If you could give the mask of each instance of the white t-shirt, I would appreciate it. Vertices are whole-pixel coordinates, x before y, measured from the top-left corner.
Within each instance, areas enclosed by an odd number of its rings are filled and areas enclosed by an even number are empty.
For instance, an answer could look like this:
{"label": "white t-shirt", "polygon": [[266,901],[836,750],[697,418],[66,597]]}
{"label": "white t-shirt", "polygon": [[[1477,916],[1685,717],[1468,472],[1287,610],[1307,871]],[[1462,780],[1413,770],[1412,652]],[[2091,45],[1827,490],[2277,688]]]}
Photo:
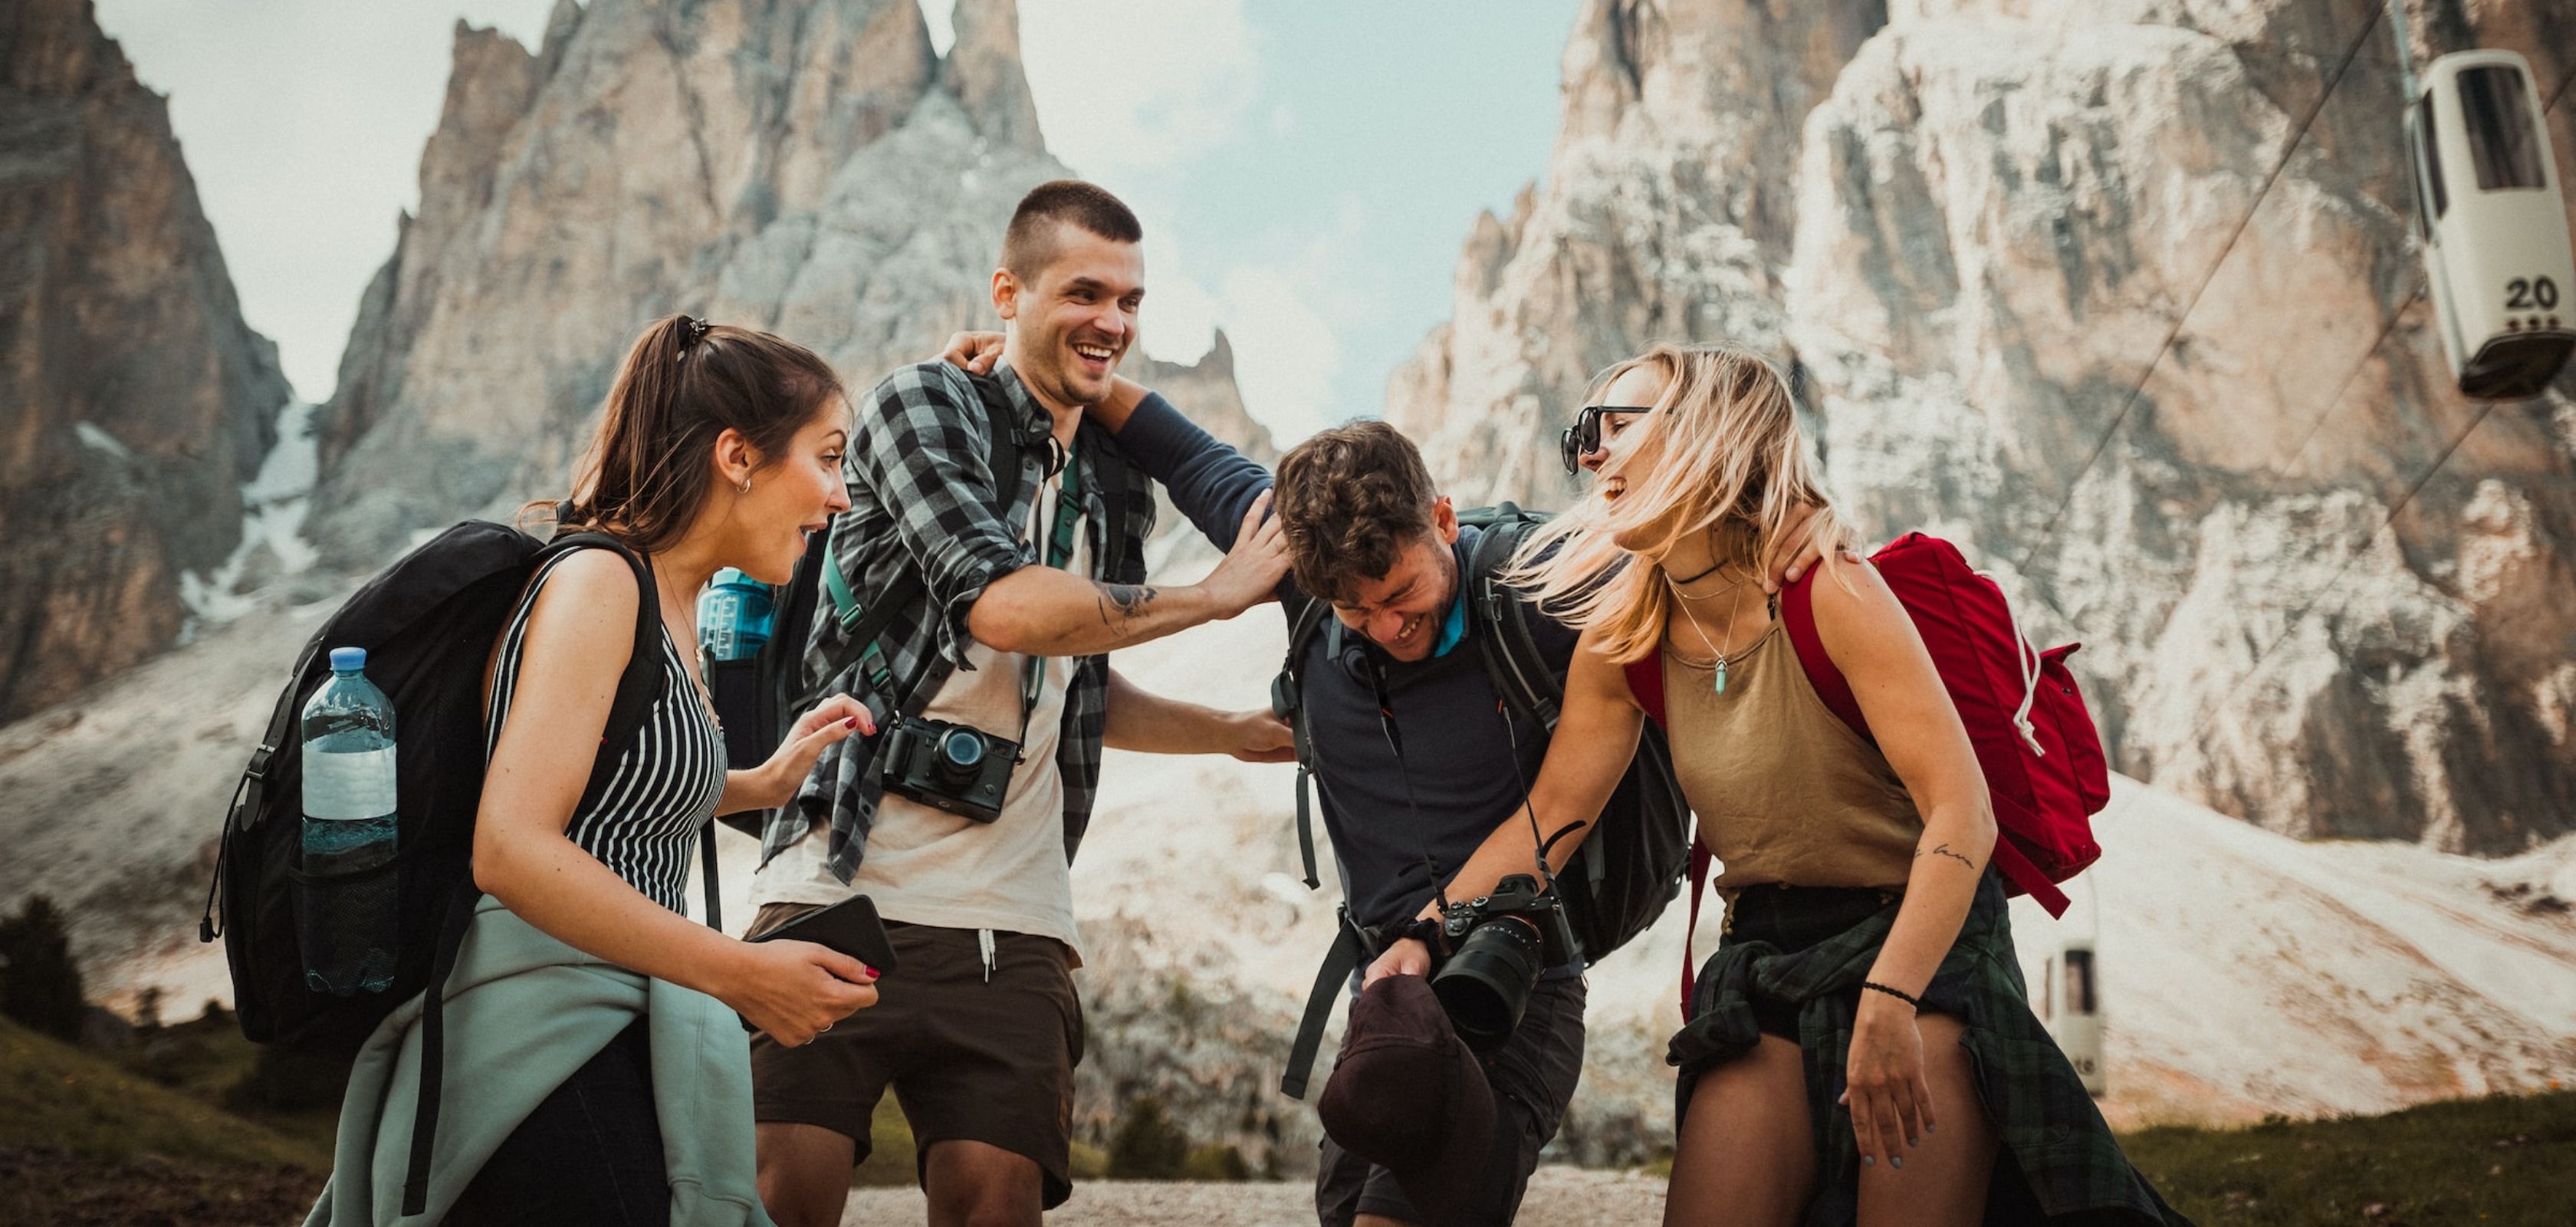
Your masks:
{"label": "white t-shirt", "polygon": [[[998,820],[983,824],[887,793],[880,801],[852,882],[844,886],[827,866],[828,821],[822,819],[753,875],[752,903],[832,904],[859,893],[869,895],[886,920],[942,927],[1016,932],[1053,937],[1067,944],[1076,967],[1082,965],[1063,839],[1063,786],[1056,760],[1072,659],[1043,659],[1044,682],[1029,715],[1025,742]],[[991,736],[1010,739],[1019,727],[1026,657],[973,642],[966,655],[973,668],[954,671],[922,713],[924,717],[973,727]],[[1062,483],[1051,477],[1034,501],[1029,538],[1043,551],[1052,531]],[[1077,520],[1067,571],[1089,575],[1088,524]]]}

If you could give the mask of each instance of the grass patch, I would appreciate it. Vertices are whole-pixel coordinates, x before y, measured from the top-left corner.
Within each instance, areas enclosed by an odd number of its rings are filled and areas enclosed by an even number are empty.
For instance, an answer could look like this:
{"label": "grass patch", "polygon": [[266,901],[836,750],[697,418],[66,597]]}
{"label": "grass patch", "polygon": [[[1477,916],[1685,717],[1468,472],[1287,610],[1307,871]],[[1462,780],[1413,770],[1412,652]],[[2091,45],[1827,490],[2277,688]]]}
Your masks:
{"label": "grass patch", "polygon": [[2121,1139],[2132,1161],[2178,1209],[2206,1227],[2291,1227],[2308,1223],[2562,1225],[2576,1220],[2576,1090],[2524,1096],[2500,1096],[2429,1104],[2387,1115],[2302,1122],[2276,1121],[2241,1129],[2153,1128]]}
{"label": "grass patch", "polygon": [[184,1225],[299,1221],[322,1185],[329,1167],[328,1147],[252,1123],[193,1096],[133,1073],[118,1063],[0,1018],[0,1222],[86,1227],[141,1223]]}
{"label": "grass patch", "polygon": [[913,1187],[917,1185],[917,1150],[913,1134],[893,1095],[889,1092],[880,1099],[871,1121],[871,1154],[853,1170],[853,1187]]}
{"label": "grass patch", "polygon": [[[2245,1128],[2156,1127],[2120,1137],[2131,1161],[2174,1207],[2204,1227],[2303,1227],[2360,1223],[2382,1227],[2457,1223],[2493,1227],[2562,1227],[2576,1220],[2576,1090],[2438,1102],[2386,1115],[2307,1121],[2276,1120]],[[1641,1170],[1668,1178],[1674,1161],[1668,1154]]]}
{"label": "grass patch", "polygon": [[0,1017],[0,1146],[44,1146],[84,1159],[122,1160],[150,1154],[173,1160],[295,1168],[322,1174],[330,1169],[329,1147],[245,1121],[195,1096],[140,1077],[106,1057],[79,1049]]}

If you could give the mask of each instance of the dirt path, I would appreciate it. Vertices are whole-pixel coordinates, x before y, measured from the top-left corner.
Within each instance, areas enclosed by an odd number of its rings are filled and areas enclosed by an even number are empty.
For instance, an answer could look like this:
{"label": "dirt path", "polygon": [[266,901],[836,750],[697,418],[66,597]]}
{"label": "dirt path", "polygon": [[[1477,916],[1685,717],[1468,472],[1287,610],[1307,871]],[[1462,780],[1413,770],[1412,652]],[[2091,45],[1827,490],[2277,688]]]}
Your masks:
{"label": "dirt path", "polygon": [[[1095,1181],[1081,1184],[1070,1202],[1046,1218],[1050,1227],[1311,1227],[1315,1222],[1311,1186],[1304,1183],[1171,1183]],[[1550,1166],[1535,1173],[1518,1220],[1531,1225],[1575,1224],[1600,1227],[1660,1222],[1664,1197],[1664,1181],[1636,1175]],[[843,1219],[843,1227],[893,1227],[924,1222],[925,1202],[917,1189],[856,1189]]]}

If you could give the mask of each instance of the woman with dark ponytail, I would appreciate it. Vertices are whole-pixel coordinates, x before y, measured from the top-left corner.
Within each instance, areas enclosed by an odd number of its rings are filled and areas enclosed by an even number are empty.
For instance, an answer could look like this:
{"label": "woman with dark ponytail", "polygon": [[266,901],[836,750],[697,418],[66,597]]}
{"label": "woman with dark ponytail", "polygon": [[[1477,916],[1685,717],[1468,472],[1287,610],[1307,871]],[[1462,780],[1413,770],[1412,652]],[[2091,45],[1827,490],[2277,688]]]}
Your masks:
{"label": "woman with dark ponytail", "polygon": [[[532,576],[485,669],[488,767],[471,850],[475,883],[485,892],[447,988],[442,1107],[421,1221],[455,1225],[766,1223],[755,1192],[746,1023],[793,1047],[876,1000],[875,970],[823,946],[788,940],[746,944],[687,918],[683,898],[700,829],[716,815],[784,804],[824,747],[871,726],[863,706],[837,695],[804,716],[767,763],[731,772],[696,668],[695,596],[721,567],[782,584],[826,518],[849,506],[840,468],[851,416],[837,375],[813,352],[765,333],[673,316],[650,325],[627,353],[568,500],[553,506],[561,527],[606,533],[635,553],[651,574],[649,590],[615,549],[580,549],[556,557]],[[620,753],[602,752],[612,699],[633,652],[656,653],[666,684]],[[374,1217],[390,1200],[343,1196],[332,1219]],[[636,641],[640,600],[659,601],[660,641]],[[398,1172],[405,1158],[376,1133],[371,1168]],[[368,1179],[343,1161],[334,1192]]]}

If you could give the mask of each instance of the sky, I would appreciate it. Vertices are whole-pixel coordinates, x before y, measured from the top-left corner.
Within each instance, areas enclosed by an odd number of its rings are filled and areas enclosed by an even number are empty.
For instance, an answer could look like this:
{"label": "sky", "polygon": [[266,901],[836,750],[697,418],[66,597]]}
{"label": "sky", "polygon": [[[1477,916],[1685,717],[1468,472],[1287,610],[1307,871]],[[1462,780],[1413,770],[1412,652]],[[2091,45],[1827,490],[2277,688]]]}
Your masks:
{"label": "sky", "polygon": [[[1556,130],[1560,56],[1577,0],[1406,0],[1123,0],[1109,7],[1070,0],[1021,0],[1023,56],[1049,148],[1072,169],[1125,197],[1145,223],[1148,297],[1140,332],[1146,352],[1166,360],[1195,361],[1221,326],[1232,342],[1248,407],[1285,440],[1382,407],[1386,376],[1450,310],[1451,273],[1477,211],[1507,212],[1514,194],[1542,172]],[[96,0],[100,25],[123,44],[143,83],[169,96],[172,120],[252,326],[273,339],[299,396],[328,398],[361,291],[392,249],[397,212],[416,207],[418,158],[443,101],[454,22],[493,26],[535,47],[552,0]],[[921,0],[940,50],[949,40],[946,4]]]}

